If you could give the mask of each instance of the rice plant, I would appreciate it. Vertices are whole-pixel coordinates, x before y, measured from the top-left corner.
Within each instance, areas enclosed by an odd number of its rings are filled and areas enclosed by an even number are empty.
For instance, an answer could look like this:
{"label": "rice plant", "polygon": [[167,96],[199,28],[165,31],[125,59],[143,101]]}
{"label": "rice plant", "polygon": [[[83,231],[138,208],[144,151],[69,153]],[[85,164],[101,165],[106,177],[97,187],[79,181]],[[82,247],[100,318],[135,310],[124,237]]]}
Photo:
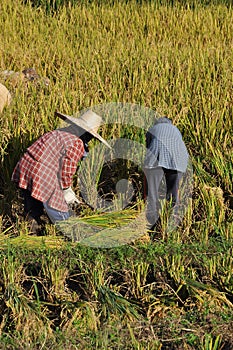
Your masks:
{"label": "rice plant", "polygon": [[[2,0],[0,4],[0,82],[6,85],[13,97],[12,102],[1,114],[0,123],[0,281],[0,347],[8,349],[53,349],[156,349],[194,349],[217,350],[233,347],[232,330],[232,241],[233,237],[232,194],[232,37],[233,27],[232,6],[228,0],[202,1],[81,1],[12,1]],[[95,196],[103,184],[110,190],[103,194],[116,201],[114,210],[104,212],[84,206],[77,217],[54,227],[48,224],[40,236],[31,236],[22,215],[22,200],[10,179],[14,166],[27,147],[42,134],[61,125],[54,115],[55,109],[71,115],[91,107],[103,112],[102,105],[120,102],[124,105],[139,105],[160,115],[169,115],[181,131],[190,154],[193,168],[193,185],[192,198],[180,224],[174,229],[168,229],[169,213],[165,206],[161,216],[162,221],[155,240],[144,238],[145,228],[141,170],[131,160],[104,164],[99,153],[100,170],[95,178]],[[130,115],[125,126],[121,117],[111,109],[104,115],[107,121],[100,131],[102,136],[110,140],[124,138],[145,145],[145,132],[151,119],[146,113],[143,125],[134,124],[137,113]],[[137,185],[137,202],[133,208],[118,209],[124,200],[112,188],[126,173]],[[23,69],[34,67],[40,77],[40,81],[26,81],[22,75]],[[114,165],[117,169],[116,180],[107,178],[109,169],[113,172]],[[74,180],[75,191],[79,191],[78,173]],[[96,165],[90,161],[89,171]],[[97,206],[93,195],[93,207]],[[94,193],[90,185],[89,192]]]}

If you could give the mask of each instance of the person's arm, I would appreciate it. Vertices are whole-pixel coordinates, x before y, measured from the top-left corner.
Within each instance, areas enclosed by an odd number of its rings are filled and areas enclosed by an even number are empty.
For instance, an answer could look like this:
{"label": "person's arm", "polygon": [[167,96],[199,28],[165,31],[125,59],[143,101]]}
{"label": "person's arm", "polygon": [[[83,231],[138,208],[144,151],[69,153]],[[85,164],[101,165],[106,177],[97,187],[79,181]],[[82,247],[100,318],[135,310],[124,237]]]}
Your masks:
{"label": "person's arm", "polygon": [[148,131],[146,134],[146,148],[149,148],[152,138],[152,134]]}
{"label": "person's arm", "polygon": [[72,185],[73,175],[75,174],[77,167],[78,162],[81,160],[84,154],[84,147],[83,142],[80,138],[72,145],[74,146],[70,147],[66,150],[66,154],[63,160],[62,165],[62,172],[61,177],[62,189],[66,189]]}

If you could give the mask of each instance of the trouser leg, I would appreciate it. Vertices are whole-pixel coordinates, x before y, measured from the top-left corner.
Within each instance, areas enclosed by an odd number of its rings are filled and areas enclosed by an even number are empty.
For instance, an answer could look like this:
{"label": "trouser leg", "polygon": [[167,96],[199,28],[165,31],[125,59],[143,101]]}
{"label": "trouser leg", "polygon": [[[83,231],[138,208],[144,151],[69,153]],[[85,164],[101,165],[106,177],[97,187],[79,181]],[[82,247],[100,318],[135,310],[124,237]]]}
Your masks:
{"label": "trouser leg", "polygon": [[24,202],[24,214],[26,218],[30,217],[36,220],[37,222],[41,220],[40,219],[41,215],[43,215],[44,211],[43,203],[32,197],[30,191],[26,190],[27,189],[22,189],[22,193]]}
{"label": "trouser leg", "polygon": [[147,201],[146,216],[148,223],[149,227],[152,229],[156,223],[159,217],[160,205],[160,196],[159,191],[161,182],[164,175],[163,169],[160,167],[156,167],[158,168],[144,169],[145,177],[146,175],[147,187]]}
{"label": "trouser leg", "polygon": [[164,169],[165,176],[167,189],[167,201],[171,201],[172,207],[172,211],[170,219],[170,224],[174,227],[176,227],[180,222],[180,213],[181,207],[179,195],[179,187],[181,179],[182,179],[183,173],[178,171],[172,170]]}
{"label": "trouser leg", "polygon": [[65,212],[59,211],[51,207],[46,203],[48,202],[44,202],[43,205],[48,216],[53,224],[57,222],[58,221],[60,221],[68,219],[70,216],[70,215],[69,211]]}
{"label": "trouser leg", "polygon": [[171,200],[173,206],[179,203],[179,184],[182,177],[183,173],[179,172],[179,171],[167,169],[163,168],[163,169],[165,176],[166,181],[167,191],[166,199],[170,201]]}
{"label": "trouser leg", "polygon": [[53,224],[58,224],[57,228],[61,234],[62,233],[66,238],[71,239],[69,231],[67,232],[62,229],[60,229],[59,224],[60,221],[66,220],[70,217],[70,213],[69,211],[65,212],[59,211],[55,209],[50,207],[47,202],[44,202],[43,204],[46,212],[50,220]]}

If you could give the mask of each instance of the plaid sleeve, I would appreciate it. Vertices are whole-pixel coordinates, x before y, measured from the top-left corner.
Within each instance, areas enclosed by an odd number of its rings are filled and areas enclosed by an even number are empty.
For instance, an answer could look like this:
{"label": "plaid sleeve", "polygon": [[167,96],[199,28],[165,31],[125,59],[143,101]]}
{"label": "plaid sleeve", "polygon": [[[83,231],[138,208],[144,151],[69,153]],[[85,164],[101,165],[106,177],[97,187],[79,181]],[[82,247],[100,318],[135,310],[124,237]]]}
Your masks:
{"label": "plaid sleeve", "polygon": [[66,188],[70,187],[72,183],[72,179],[77,167],[77,164],[81,159],[84,153],[84,147],[83,143],[81,139],[78,139],[71,147],[67,148],[65,156],[63,159],[62,166],[62,177],[61,175],[62,188]]}

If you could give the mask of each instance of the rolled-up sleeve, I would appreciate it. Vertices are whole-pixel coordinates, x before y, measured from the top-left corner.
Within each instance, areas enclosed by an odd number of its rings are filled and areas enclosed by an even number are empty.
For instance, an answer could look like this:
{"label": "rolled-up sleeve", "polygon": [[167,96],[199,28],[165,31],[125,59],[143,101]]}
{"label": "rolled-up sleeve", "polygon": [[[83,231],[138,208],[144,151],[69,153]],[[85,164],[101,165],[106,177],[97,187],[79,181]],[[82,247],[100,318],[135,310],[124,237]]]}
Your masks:
{"label": "rolled-up sleeve", "polygon": [[62,174],[61,178],[62,186],[63,189],[71,186],[73,177],[76,171],[78,162],[80,161],[83,156],[84,152],[84,147],[83,143],[81,139],[78,139],[71,147],[67,148],[65,155],[62,162]]}

